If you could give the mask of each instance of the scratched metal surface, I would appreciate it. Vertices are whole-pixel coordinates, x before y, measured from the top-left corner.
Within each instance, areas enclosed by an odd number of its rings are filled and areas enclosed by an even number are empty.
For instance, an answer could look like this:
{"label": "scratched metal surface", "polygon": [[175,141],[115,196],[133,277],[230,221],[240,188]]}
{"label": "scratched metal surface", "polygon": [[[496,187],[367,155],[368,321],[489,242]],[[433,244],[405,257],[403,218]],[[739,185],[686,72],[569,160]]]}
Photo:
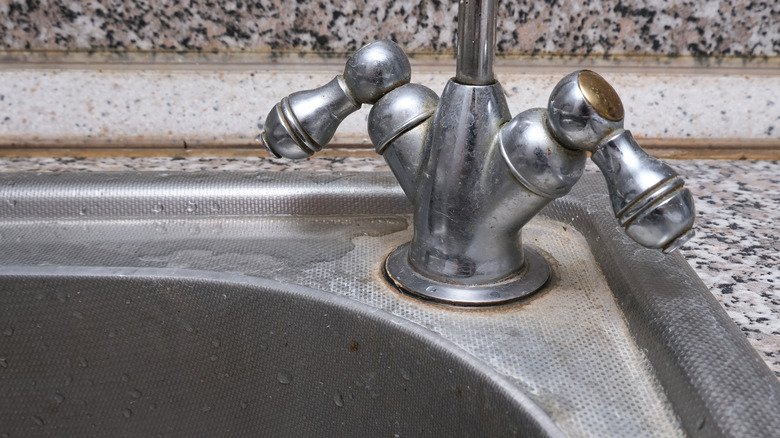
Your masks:
{"label": "scratched metal surface", "polygon": [[[504,375],[547,412],[563,431],[573,436],[679,436],[685,433],[717,434],[743,430],[722,418],[723,393],[696,382],[697,366],[668,364],[670,352],[650,346],[666,343],[656,333],[635,324],[648,309],[631,313],[630,285],[613,292],[621,277],[637,272],[612,272],[620,267],[603,265],[605,258],[595,249],[615,238],[607,221],[597,213],[607,208],[605,196],[593,194],[600,188],[592,181],[584,181],[574,195],[586,203],[563,200],[524,228],[524,242],[538,248],[553,265],[554,277],[547,289],[528,301],[493,310],[456,310],[416,301],[394,291],[379,274],[382,260],[394,247],[411,239],[409,208],[389,175],[349,174],[271,176],[262,174],[187,175],[125,174],[47,177],[18,177],[1,176],[0,234],[5,249],[0,256],[3,265],[48,265],[182,269],[238,273],[326,291],[377,308],[431,330]],[[658,265],[684,263],[681,259],[659,260],[656,256],[642,255]],[[590,215],[595,214],[607,231],[594,232]],[[687,321],[666,321],[685,332]],[[683,339],[678,348],[691,352],[691,341]],[[652,292],[652,284],[643,283],[638,293]],[[670,382],[684,382],[687,386],[663,388]],[[750,394],[738,399],[739,404],[750,403]],[[629,261],[630,269],[637,269],[637,260]],[[636,251],[629,245],[628,256]]]}

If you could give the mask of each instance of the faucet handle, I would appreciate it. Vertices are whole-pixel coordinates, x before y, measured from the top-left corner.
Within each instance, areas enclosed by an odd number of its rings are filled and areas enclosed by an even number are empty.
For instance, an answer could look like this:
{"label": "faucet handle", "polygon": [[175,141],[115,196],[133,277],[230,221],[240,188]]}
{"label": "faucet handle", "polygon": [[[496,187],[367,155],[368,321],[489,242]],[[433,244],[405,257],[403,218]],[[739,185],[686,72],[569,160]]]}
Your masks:
{"label": "faucet handle", "polygon": [[342,75],[337,76],[327,84],[317,89],[297,92],[285,97],[270,111],[263,126],[264,131],[258,136],[258,140],[262,143],[272,156],[296,159],[306,158],[321,150],[332,138],[339,125],[346,117],[360,108],[362,104],[373,104],[391,90],[410,82],[411,76],[410,62],[400,47],[390,40],[385,39],[371,43],[361,48],[350,57]]}
{"label": "faucet handle", "polygon": [[617,92],[600,75],[588,70],[581,70],[566,76],[553,90],[548,105],[549,126],[554,136],[565,148],[591,151],[591,158],[601,170],[606,180],[614,212],[620,224],[631,238],[645,247],[671,252],[680,247],[694,235],[693,225],[695,214],[693,199],[690,191],[683,187],[684,182],[671,167],[643,151],[629,131],[623,129],[624,109]]}
{"label": "faucet handle", "polygon": [[614,212],[618,221],[632,239],[646,247],[662,250],[667,253],[674,251],[695,235],[693,228],[695,213],[693,198],[689,189],[683,187],[684,182],[670,166],[651,156],[641,149],[629,131],[622,130],[601,143],[592,154],[591,158],[601,170],[606,180]]}
{"label": "faucet handle", "polygon": [[257,138],[272,156],[279,158],[299,159],[308,157],[321,150],[332,138],[339,124],[350,114],[358,110],[362,106],[348,94],[342,77],[338,76],[320,88],[292,93],[275,105],[266,118],[263,132]]}

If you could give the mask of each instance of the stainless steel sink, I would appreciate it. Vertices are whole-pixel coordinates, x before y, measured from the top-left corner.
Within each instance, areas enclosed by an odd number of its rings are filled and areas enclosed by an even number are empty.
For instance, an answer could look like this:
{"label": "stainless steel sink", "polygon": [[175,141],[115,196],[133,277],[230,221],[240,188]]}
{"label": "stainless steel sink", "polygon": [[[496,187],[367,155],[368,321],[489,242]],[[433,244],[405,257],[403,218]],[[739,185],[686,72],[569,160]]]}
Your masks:
{"label": "stainless steel sink", "polygon": [[409,205],[390,174],[276,173],[234,174],[93,173],[89,174],[0,174],[0,391],[0,435],[15,436],[381,435],[414,436],[770,436],[780,429],[780,385],[682,258],[640,248],[618,230],[598,175],[586,175],[571,194],[553,203],[524,229],[524,241],[538,249],[553,267],[553,278],[544,291],[518,304],[488,310],[458,309],[422,302],[397,292],[382,276],[381,266],[388,253],[411,237]]}
{"label": "stainless steel sink", "polygon": [[4,322],[6,331],[0,423],[11,436],[55,435],[60,436],[262,436],[377,435],[424,436],[544,434],[556,430],[548,416],[504,377],[436,335],[412,323],[333,294],[269,280],[236,275],[153,268],[18,267],[4,270],[2,284]]}

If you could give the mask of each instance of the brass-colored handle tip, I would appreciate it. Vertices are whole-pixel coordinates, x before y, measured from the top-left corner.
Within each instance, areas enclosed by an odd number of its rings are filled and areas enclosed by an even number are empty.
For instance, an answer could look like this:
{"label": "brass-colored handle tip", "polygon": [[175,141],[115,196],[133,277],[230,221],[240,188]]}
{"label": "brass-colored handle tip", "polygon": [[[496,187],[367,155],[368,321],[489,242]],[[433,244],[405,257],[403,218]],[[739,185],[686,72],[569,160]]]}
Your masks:
{"label": "brass-colored handle tip", "polygon": [[614,88],[601,76],[594,72],[589,70],[583,70],[578,77],[578,85],[582,93],[586,100],[600,116],[608,120],[616,122],[621,121],[624,117],[624,108],[622,102]]}

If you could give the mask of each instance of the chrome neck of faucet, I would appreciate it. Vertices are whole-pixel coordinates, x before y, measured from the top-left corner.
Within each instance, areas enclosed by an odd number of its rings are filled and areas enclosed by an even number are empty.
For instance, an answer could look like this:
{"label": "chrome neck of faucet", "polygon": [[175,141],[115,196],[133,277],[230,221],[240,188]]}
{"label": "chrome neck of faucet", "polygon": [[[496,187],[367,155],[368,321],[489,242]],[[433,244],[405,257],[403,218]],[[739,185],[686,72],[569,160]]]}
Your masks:
{"label": "chrome neck of faucet", "polygon": [[455,82],[467,85],[489,85],[494,83],[493,64],[496,41],[496,8],[497,0],[460,0],[458,10],[457,49],[457,60]]}

